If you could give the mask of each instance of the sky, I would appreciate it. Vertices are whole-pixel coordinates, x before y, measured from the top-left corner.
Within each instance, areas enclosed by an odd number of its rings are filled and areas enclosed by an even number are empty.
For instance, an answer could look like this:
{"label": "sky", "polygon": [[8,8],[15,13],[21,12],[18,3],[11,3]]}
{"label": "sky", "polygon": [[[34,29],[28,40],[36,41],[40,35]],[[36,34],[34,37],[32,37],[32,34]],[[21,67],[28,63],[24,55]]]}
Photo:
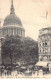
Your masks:
{"label": "sky", "polygon": [[[51,27],[51,0],[13,0],[14,4],[15,12],[17,16],[21,19],[23,27],[25,28],[25,29],[26,34],[25,32],[26,36],[25,34],[26,38],[28,36],[35,40],[38,40],[39,31],[41,28],[50,27]],[[0,19],[2,23],[1,25],[2,25],[5,18],[10,12],[11,2],[11,0],[0,0]],[[47,17],[46,19],[46,12],[48,12]]]}

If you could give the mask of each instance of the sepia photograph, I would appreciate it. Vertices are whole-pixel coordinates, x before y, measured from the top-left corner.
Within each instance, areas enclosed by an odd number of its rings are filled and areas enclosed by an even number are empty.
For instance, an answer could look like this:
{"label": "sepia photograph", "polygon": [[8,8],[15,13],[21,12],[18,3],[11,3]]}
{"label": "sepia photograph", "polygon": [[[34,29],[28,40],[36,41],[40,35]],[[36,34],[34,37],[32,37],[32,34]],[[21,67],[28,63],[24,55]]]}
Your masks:
{"label": "sepia photograph", "polygon": [[0,0],[0,79],[8,79],[6,78],[15,79],[51,79],[51,0]]}

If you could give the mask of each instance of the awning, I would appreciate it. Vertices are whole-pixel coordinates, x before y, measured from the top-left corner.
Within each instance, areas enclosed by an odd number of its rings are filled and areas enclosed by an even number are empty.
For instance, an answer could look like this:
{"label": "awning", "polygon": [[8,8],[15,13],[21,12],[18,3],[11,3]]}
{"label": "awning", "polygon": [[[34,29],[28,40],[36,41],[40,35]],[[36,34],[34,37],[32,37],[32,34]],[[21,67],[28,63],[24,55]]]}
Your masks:
{"label": "awning", "polygon": [[27,68],[23,66],[20,68],[25,69]]}
{"label": "awning", "polygon": [[38,61],[40,62],[37,62],[36,66],[41,66],[46,67],[48,63],[49,62],[42,61]]}

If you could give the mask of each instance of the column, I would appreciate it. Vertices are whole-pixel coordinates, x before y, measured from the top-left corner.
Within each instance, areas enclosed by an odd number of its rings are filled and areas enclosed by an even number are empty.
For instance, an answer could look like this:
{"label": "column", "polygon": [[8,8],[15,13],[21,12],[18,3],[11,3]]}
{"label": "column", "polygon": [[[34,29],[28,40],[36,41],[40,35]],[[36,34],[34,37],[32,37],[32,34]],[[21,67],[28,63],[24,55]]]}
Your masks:
{"label": "column", "polygon": [[20,27],[19,29],[19,37],[20,35]]}
{"label": "column", "polygon": [[15,35],[17,35],[17,29],[15,27]]}
{"label": "column", "polygon": [[24,38],[25,33],[24,35],[24,30],[22,30],[22,35]]}
{"label": "column", "polygon": [[20,30],[21,31],[19,27],[19,36],[21,36]]}
{"label": "column", "polygon": [[16,35],[16,28],[14,28],[14,35]]}
{"label": "column", "polygon": [[20,36],[20,30],[18,28],[18,36]]}
{"label": "column", "polygon": [[17,35],[19,35],[19,29],[17,29]]}
{"label": "column", "polygon": [[13,29],[13,36],[14,34],[14,27]]}
{"label": "column", "polygon": [[11,35],[13,35],[13,28],[11,28]]}
{"label": "column", "polygon": [[17,34],[17,27],[16,29],[16,36]]}
{"label": "column", "polygon": [[2,36],[4,36],[3,29],[2,30]]}
{"label": "column", "polygon": [[5,37],[7,34],[7,28],[5,28]]}
{"label": "column", "polygon": [[7,36],[8,34],[8,27],[7,29]]}
{"label": "column", "polygon": [[20,30],[20,37],[21,35],[21,28]]}
{"label": "column", "polygon": [[14,35],[17,35],[17,28],[15,28],[15,32],[16,34]]}
{"label": "column", "polygon": [[7,29],[7,36],[8,34],[8,27]]}
{"label": "column", "polygon": [[10,29],[10,36],[11,34],[11,27]]}
{"label": "column", "polygon": [[25,38],[25,31],[22,32],[24,32],[23,35]]}
{"label": "column", "polygon": [[8,36],[9,34],[9,27],[8,29]]}
{"label": "column", "polygon": [[6,32],[6,36],[7,34],[7,27],[6,30],[5,29]]}
{"label": "column", "polygon": [[22,29],[20,29],[20,36],[22,36]]}
{"label": "column", "polygon": [[14,34],[14,27],[13,29],[13,36]]}
{"label": "column", "polygon": [[22,35],[22,28],[21,30],[21,37]]}
{"label": "column", "polygon": [[17,29],[17,36],[18,34],[18,27]]}
{"label": "column", "polygon": [[10,28],[8,28],[8,34],[10,37]]}
{"label": "column", "polygon": [[23,32],[22,30],[22,35],[20,36],[23,36]]}

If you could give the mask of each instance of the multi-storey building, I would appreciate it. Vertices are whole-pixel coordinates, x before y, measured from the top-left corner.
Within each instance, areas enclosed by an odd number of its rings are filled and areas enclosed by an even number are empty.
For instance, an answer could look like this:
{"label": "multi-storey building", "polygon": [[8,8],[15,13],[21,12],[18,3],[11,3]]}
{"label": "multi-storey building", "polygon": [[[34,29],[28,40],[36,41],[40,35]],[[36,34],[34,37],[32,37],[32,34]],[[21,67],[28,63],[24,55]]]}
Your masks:
{"label": "multi-storey building", "polygon": [[51,61],[51,27],[46,27],[48,28],[43,28],[40,30],[39,31],[39,32],[38,45],[39,58],[39,61]]}

